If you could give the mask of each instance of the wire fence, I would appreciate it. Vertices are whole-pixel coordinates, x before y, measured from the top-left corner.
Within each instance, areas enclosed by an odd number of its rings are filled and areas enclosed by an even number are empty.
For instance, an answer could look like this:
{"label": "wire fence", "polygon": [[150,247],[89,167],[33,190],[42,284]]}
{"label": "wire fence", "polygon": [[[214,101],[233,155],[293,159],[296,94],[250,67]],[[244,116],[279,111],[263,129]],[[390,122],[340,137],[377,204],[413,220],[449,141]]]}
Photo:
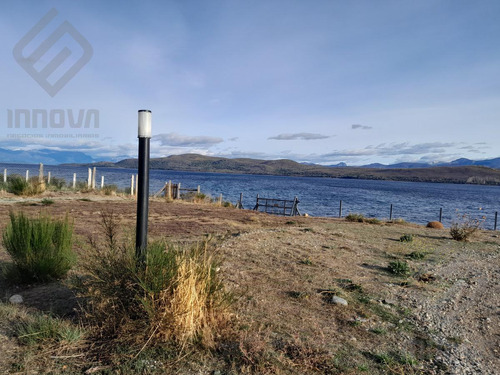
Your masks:
{"label": "wire fence", "polygon": [[[94,167],[90,168],[79,166],[57,166],[38,164],[0,164],[0,189],[5,190],[8,180],[15,177],[30,182],[44,182],[47,186],[59,189],[92,190],[109,192],[116,191],[129,195],[137,195],[137,170],[132,169],[124,170]],[[338,214],[336,213],[335,204],[325,199],[321,206],[330,205],[329,213],[322,216],[344,217],[346,212],[362,212],[362,209],[352,210],[352,206],[342,200],[338,201]],[[447,205],[445,212],[442,207],[436,206],[435,213],[426,216],[434,216],[434,220],[448,223],[454,220],[450,217],[455,211]],[[173,198],[180,198],[180,190],[184,192],[195,191],[200,194],[200,187],[187,188],[184,183],[177,194],[176,186],[180,188],[180,182],[175,184],[171,183],[169,190],[164,190],[164,194]],[[498,226],[498,212],[490,207],[488,212],[483,211],[483,215],[487,216],[483,228],[497,230]],[[375,217],[383,217],[393,220],[393,214],[396,209],[401,210],[400,206],[387,205],[379,204]],[[158,185],[149,190],[153,192],[166,188],[169,182],[161,179],[163,177],[156,177],[152,183]],[[239,202],[236,198],[236,207],[241,208],[245,206],[249,208],[253,207],[252,198],[247,196],[248,202],[243,202],[243,193],[239,193]],[[222,204],[222,194],[218,192],[216,202]],[[223,182],[219,182],[224,189],[230,187]],[[225,198],[231,200],[230,194]],[[308,197],[302,200],[307,203]]]}

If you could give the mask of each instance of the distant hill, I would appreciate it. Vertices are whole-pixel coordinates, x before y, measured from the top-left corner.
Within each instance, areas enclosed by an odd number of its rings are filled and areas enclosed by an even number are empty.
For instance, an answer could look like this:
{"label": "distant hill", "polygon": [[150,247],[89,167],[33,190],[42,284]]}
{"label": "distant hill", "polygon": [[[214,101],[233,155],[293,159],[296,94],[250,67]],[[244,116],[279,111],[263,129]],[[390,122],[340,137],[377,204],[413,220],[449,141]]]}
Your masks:
{"label": "distant hill", "polygon": [[[151,159],[150,167],[153,169],[243,174],[277,175],[284,176],[344,178],[430,182],[465,183],[500,185],[500,171],[492,168],[474,165],[454,166],[442,166],[411,168],[385,168],[349,167],[345,166],[337,167],[303,164],[288,159],[272,160],[264,160],[245,158],[230,159],[226,158],[205,156],[196,154],[185,154]],[[85,165],[102,167],[137,168],[137,159],[125,159],[115,163],[105,162]]]}

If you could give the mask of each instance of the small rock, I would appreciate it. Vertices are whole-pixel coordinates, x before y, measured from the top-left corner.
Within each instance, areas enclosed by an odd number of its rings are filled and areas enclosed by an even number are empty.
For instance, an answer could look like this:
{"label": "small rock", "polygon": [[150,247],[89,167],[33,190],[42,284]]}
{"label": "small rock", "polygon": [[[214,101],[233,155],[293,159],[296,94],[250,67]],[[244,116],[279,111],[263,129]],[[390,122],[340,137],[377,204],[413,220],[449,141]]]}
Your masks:
{"label": "small rock", "polygon": [[9,302],[12,304],[19,304],[23,303],[23,297],[21,295],[15,294],[16,295],[12,295],[9,299]]}
{"label": "small rock", "polygon": [[358,317],[357,316],[354,320],[355,322],[362,323],[368,322],[369,319]]}
{"label": "small rock", "polygon": [[340,297],[336,296],[333,296],[330,303],[343,305],[347,306],[348,304],[348,302],[344,299]]}

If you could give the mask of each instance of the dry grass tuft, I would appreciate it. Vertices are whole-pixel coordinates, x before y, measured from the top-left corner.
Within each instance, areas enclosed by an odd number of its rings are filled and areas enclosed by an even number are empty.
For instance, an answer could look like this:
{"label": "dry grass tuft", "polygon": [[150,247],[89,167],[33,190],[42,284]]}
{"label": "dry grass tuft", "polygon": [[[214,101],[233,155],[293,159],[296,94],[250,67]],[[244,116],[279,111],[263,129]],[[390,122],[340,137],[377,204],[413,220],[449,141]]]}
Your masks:
{"label": "dry grass tuft", "polygon": [[[230,296],[224,292],[223,286],[218,274],[218,260],[210,248],[210,244],[206,241],[189,249],[182,249],[170,247],[166,251],[166,257],[172,257],[171,267],[175,270],[170,281],[159,290],[152,290],[146,287],[147,296],[143,301],[151,315],[150,319],[154,338],[162,342],[172,341],[184,347],[192,343],[199,343],[204,347],[214,347],[217,329],[224,325],[230,319],[229,308]],[[144,274],[146,278],[156,276]]]}
{"label": "dry grass tuft", "polygon": [[87,275],[78,279],[75,285],[86,301],[85,309],[86,321],[100,337],[112,338],[130,345],[141,347],[141,351],[148,346],[154,346],[160,344],[172,344],[182,349],[200,345],[205,348],[214,348],[218,333],[229,321],[231,317],[230,311],[231,297],[224,289],[219,273],[220,260],[215,250],[215,246],[210,238],[191,247],[175,246],[160,240],[149,244],[144,265],[138,265],[133,247],[130,240],[117,244],[113,215],[103,215],[103,229],[106,235],[103,244],[93,239],[84,266]]}
{"label": "dry grass tuft", "polygon": [[444,229],[444,227],[442,223],[438,221],[430,221],[432,222],[427,222],[429,223],[425,226],[428,228],[437,229]]}

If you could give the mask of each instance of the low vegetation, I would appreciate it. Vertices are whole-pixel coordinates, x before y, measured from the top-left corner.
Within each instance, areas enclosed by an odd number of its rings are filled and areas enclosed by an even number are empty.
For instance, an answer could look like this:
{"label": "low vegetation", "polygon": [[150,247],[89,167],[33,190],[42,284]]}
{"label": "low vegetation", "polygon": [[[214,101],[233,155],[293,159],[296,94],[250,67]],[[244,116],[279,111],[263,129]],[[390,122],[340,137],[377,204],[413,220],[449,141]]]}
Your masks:
{"label": "low vegetation", "polygon": [[469,215],[465,214],[461,214],[457,213],[457,215],[455,219],[450,227],[450,234],[453,239],[457,241],[466,241],[470,239],[481,227],[485,219],[484,217],[479,218],[475,218]]}
{"label": "low vegetation", "polygon": [[105,195],[112,195],[117,194],[117,193],[119,190],[117,185],[111,184],[109,185],[105,185],[101,190],[101,192]]}
{"label": "low vegetation", "polygon": [[47,181],[46,185],[48,190],[58,191],[62,190],[67,187],[66,182],[63,178],[52,177],[50,180],[50,182]]}
{"label": "low vegetation", "polygon": [[413,235],[411,234],[405,234],[401,236],[399,240],[401,242],[412,242],[413,240]]}
{"label": "low vegetation", "polygon": [[392,274],[399,276],[407,276],[411,271],[410,267],[408,263],[404,261],[397,260],[395,261],[389,262],[388,269]]}
{"label": "low vegetation", "polygon": [[30,196],[40,194],[45,191],[45,184],[39,181],[37,177],[33,177],[26,182],[26,178],[19,175],[11,175],[7,177],[7,183],[3,185],[7,192],[20,196]]}
{"label": "low vegetation", "polygon": [[72,227],[67,217],[63,220],[56,220],[46,215],[41,214],[36,218],[26,217],[22,212],[18,214],[10,211],[10,221],[3,234],[3,245],[13,260],[13,265],[10,269],[9,273],[11,277],[23,282],[46,281],[64,277],[74,263],[75,256],[72,250]]}
{"label": "low vegetation", "polygon": [[361,214],[355,213],[350,213],[344,218],[348,221],[353,222],[357,222],[373,224],[380,224],[381,222],[379,219],[375,218],[368,218]]}
{"label": "low vegetation", "polygon": [[214,347],[217,334],[230,318],[229,307],[232,298],[225,291],[219,273],[219,260],[210,239],[191,246],[175,246],[164,241],[157,241],[149,244],[144,264],[137,261],[134,247],[128,239],[118,244],[117,237],[117,226],[113,214],[103,214],[102,219],[105,240],[101,242],[92,239],[83,266],[86,276],[76,280],[75,286],[86,302],[85,309],[86,322],[103,336],[111,337],[138,350],[147,345],[169,344],[177,346],[183,350],[195,345],[200,345],[205,348]]}

